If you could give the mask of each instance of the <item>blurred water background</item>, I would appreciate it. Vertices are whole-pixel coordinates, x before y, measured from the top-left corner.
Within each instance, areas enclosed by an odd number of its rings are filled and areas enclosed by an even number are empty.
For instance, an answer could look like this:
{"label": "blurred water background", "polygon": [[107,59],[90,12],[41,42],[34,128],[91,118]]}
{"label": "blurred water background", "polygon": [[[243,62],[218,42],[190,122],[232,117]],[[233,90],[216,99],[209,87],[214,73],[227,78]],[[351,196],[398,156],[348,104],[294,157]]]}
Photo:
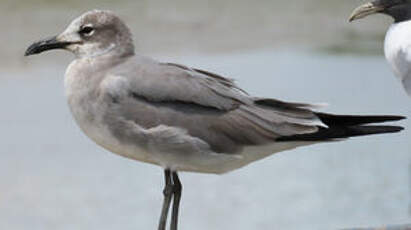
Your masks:
{"label": "blurred water background", "polygon": [[[176,62],[213,71],[237,79],[237,83],[251,94],[294,101],[326,102],[331,105],[323,110],[328,112],[362,114],[397,114],[411,117],[411,102],[391,72],[383,57],[382,48],[384,34],[391,21],[388,17],[372,17],[350,25],[346,20],[352,9],[363,2],[354,0],[276,0],[146,1],[121,0],[117,1],[73,1],[32,0],[22,1],[0,0],[0,102],[2,106],[0,117],[0,229],[21,230],[61,229],[65,230],[108,229],[156,229],[162,200],[163,175],[160,168],[118,157],[98,147],[81,133],[72,119],[65,102],[63,87],[63,77],[66,66],[74,58],[66,52],[58,51],[29,58],[23,58],[24,51],[31,42],[60,32],[73,18],[90,9],[111,9],[126,21],[134,33],[138,51],[164,61]],[[278,154],[239,170],[223,176],[182,173],[181,178],[184,186],[180,224],[181,229],[331,229],[411,223],[410,198],[411,133],[408,129],[401,133],[357,138],[338,143],[316,145]],[[411,129],[411,121],[402,121],[401,125]]]}

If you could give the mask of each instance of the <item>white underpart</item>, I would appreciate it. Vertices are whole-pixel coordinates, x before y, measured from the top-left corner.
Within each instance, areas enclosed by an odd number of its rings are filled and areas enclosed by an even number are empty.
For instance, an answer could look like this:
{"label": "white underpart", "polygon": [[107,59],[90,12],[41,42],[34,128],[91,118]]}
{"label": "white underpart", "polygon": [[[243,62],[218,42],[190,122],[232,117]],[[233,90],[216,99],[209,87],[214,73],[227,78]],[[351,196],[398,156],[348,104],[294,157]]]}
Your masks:
{"label": "white underpart", "polygon": [[392,24],[386,34],[384,46],[385,57],[392,68],[394,73],[398,77],[402,84],[408,95],[411,96],[411,20]]}

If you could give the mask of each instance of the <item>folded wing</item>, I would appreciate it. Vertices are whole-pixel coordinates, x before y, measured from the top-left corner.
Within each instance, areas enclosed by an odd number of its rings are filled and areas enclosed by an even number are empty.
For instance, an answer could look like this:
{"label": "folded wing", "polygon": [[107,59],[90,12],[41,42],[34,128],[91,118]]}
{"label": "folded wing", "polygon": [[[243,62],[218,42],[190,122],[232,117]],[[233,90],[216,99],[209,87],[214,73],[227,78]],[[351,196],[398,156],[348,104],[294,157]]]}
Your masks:
{"label": "folded wing", "polygon": [[[132,121],[147,129],[154,128],[161,125],[180,129],[186,131],[188,135],[202,140],[209,145],[214,152],[229,153],[238,153],[244,146],[269,144],[279,140],[312,140],[311,136],[321,132],[321,138],[314,139],[319,141],[329,139],[323,130],[328,130],[328,126],[335,126],[328,120],[344,120],[345,118],[332,119],[323,114],[316,113],[310,110],[314,105],[299,103],[289,103],[273,99],[250,97],[231,80],[203,70],[193,69],[181,65],[166,63],[159,63],[149,59],[141,59],[139,60],[130,60],[117,68],[113,69],[105,80],[102,95],[107,95],[112,102],[115,113],[111,116]],[[123,87],[118,87],[118,82],[122,82]],[[336,138],[338,134],[331,137]]]}

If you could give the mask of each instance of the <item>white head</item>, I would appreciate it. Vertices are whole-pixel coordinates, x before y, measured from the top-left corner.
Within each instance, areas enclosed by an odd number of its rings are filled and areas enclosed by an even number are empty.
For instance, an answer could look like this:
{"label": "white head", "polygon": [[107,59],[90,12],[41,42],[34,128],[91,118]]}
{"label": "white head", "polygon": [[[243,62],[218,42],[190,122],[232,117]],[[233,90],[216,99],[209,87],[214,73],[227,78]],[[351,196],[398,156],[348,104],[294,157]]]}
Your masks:
{"label": "white head", "polygon": [[134,47],[131,33],[127,26],[123,22],[122,20],[110,11],[94,10],[85,13],[71,22],[69,26],[60,34],[51,38],[42,40],[31,45],[27,50],[25,54],[26,56],[36,54],[53,49],[65,49],[75,54],[77,58],[88,57],[94,57],[107,54],[125,56],[134,55]]}

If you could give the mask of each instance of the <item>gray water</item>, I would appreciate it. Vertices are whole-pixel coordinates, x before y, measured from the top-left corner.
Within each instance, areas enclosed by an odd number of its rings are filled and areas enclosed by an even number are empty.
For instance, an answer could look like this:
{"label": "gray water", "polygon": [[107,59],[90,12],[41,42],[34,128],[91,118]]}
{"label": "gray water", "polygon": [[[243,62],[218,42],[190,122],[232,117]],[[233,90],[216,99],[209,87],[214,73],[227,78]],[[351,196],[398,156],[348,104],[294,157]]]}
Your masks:
{"label": "gray water", "polygon": [[[0,229],[29,230],[60,229],[64,230],[113,229],[156,229],[162,200],[163,175],[160,168],[122,158],[100,148],[83,135],[72,119],[65,102],[63,87],[64,62],[49,63],[41,60],[64,54],[48,54],[28,60],[20,69],[0,69],[0,103],[3,107],[0,117],[0,220]],[[321,144],[280,153],[223,176],[182,173],[181,177],[184,187],[180,220],[181,229],[334,229],[411,222],[410,208],[410,179],[409,170],[411,163],[410,145],[411,132],[407,129],[403,133],[354,138],[340,143]],[[323,111],[338,113],[367,114],[397,114],[411,117],[411,107],[410,100],[403,91],[382,57],[358,56],[335,56],[322,53],[296,52],[285,49],[261,50],[214,55],[156,56],[163,61],[172,61],[210,70],[237,79],[238,84],[251,94],[294,101],[330,103]],[[411,127],[411,120],[399,122],[407,128]]]}

